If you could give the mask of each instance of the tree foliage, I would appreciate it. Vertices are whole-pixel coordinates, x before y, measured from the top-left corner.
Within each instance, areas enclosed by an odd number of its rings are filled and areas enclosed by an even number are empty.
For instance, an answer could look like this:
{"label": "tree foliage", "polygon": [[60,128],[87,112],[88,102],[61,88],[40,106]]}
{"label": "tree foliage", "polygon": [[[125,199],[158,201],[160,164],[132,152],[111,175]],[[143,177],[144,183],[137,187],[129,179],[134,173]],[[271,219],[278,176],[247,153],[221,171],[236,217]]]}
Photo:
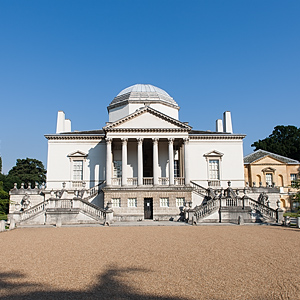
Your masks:
{"label": "tree foliage", "polygon": [[12,178],[14,180],[18,180],[14,182],[24,182],[26,188],[28,187],[28,183],[30,182],[32,187],[34,187],[36,182],[40,184],[44,183],[46,180],[46,171],[42,162],[36,159],[27,158],[25,159],[17,159],[17,161],[16,166],[15,166],[10,170],[8,174],[9,180],[9,184],[13,183],[12,182]]}
{"label": "tree foliage", "polygon": [[255,147],[255,151],[259,149],[265,150],[271,152],[287,157],[300,161],[300,128],[293,126],[289,125],[287,126],[279,125],[274,128],[273,133],[264,139],[255,142],[250,146]]}
{"label": "tree foliage", "polygon": [[9,196],[8,192],[4,191],[3,187],[3,183],[4,182],[0,181],[0,215],[6,215],[8,213],[9,207]]}

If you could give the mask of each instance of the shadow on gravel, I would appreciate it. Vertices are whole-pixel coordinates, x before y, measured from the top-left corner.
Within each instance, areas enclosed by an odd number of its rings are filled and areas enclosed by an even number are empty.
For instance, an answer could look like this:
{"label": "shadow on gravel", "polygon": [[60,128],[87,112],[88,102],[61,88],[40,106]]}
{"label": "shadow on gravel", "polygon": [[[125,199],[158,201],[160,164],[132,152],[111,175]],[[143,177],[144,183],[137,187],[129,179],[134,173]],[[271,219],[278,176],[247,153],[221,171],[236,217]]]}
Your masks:
{"label": "shadow on gravel", "polygon": [[128,299],[135,300],[152,300],[156,299],[161,300],[183,300],[186,298],[180,297],[181,298],[174,297],[150,295],[144,295],[139,293],[129,286],[125,285],[118,280],[118,277],[125,276],[129,273],[136,272],[136,276],[140,276],[142,271],[144,273],[149,271],[143,269],[133,268],[120,269],[116,268],[110,268],[102,275],[98,276],[98,283],[90,289],[85,291],[75,291],[61,290],[51,291],[51,288],[47,286],[23,283],[18,283],[17,281],[26,279],[25,275],[18,273],[0,273],[0,299],[4,300],[31,299],[29,300],[46,299],[91,299],[117,299],[124,300]]}

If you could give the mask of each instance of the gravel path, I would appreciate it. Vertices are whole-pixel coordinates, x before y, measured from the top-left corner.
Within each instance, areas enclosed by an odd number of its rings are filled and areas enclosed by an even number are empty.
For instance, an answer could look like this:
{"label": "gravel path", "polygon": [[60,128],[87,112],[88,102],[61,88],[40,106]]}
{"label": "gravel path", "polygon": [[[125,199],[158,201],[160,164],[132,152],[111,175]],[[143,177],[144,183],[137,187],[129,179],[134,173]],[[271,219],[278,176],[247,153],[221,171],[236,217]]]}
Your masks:
{"label": "gravel path", "polygon": [[1,247],[0,270],[0,299],[138,299],[142,300],[159,299],[256,299],[300,299],[300,230],[296,229],[268,226],[143,226],[141,227],[110,227],[34,228],[18,229],[0,234]]}

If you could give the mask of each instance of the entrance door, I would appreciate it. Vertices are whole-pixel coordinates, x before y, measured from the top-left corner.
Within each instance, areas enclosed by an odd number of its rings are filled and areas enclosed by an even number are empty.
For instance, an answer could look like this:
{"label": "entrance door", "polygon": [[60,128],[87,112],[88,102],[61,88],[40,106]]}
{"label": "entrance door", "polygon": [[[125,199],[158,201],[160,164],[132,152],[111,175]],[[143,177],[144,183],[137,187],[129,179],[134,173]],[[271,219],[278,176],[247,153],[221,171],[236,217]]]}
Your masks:
{"label": "entrance door", "polygon": [[144,198],[144,219],[153,219],[153,198]]}

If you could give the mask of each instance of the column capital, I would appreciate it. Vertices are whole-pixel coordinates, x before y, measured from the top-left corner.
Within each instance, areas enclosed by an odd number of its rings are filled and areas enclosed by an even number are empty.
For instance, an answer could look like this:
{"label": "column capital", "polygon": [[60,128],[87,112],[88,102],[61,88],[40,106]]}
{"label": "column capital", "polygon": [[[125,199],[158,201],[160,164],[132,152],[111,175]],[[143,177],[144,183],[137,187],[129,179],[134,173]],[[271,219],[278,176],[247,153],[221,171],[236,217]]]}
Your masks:
{"label": "column capital", "polygon": [[107,138],[105,139],[107,144],[111,144],[112,142],[112,138]]}
{"label": "column capital", "polygon": [[155,137],[156,138],[152,138],[153,144],[157,144],[159,140],[159,138]]}
{"label": "column capital", "polygon": [[128,142],[128,138],[121,138],[122,144],[126,144]]}
{"label": "column capital", "polygon": [[175,139],[173,138],[168,138],[168,142],[169,144],[173,144],[173,143]]}
{"label": "column capital", "polygon": [[184,138],[183,141],[184,144],[187,144],[189,142],[189,138]]}
{"label": "column capital", "polygon": [[144,139],[145,138],[136,138],[136,139],[138,143],[138,144],[142,144]]}

